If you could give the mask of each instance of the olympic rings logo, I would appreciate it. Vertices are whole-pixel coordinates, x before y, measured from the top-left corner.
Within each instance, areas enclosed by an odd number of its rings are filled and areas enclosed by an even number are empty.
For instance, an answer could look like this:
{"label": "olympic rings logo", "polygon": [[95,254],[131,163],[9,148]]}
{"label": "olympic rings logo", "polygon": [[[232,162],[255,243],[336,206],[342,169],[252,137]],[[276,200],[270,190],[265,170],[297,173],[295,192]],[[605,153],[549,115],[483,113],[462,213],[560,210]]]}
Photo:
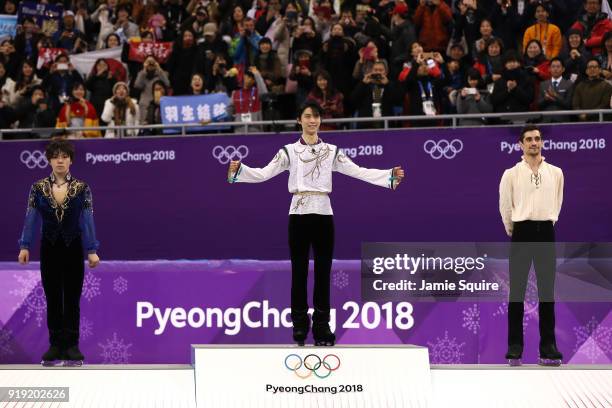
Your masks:
{"label": "olympic rings logo", "polygon": [[229,163],[232,160],[242,160],[248,156],[249,150],[247,146],[243,145],[236,147],[231,145],[227,146],[222,146],[218,145],[213,148],[212,153],[213,157],[218,160],[220,164],[224,165]]}
{"label": "olympic rings logo", "polygon": [[286,356],[284,363],[287,369],[294,372],[296,376],[302,379],[309,378],[312,374],[321,379],[329,377],[333,371],[335,371],[340,367],[341,363],[339,357],[334,354],[328,354],[322,359],[318,356],[314,354],[310,354],[303,358],[296,354],[290,354]]}
{"label": "olympic rings logo", "polygon": [[444,139],[438,140],[440,141],[429,140],[424,143],[424,149],[425,153],[429,154],[433,159],[437,160],[443,157],[447,159],[451,159],[455,158],[457,154],[463,150],[463,144],[461,140],[455,139],[450,142]]}
{"label": "olympic rings logo", "polygon": [[42,151],[38,150],[31,151],[23,150],[20,155],[20,161],[25,164],[27,168],[32,169],[39,168],[44,169],[49,165],[48,161],[45,155]]}

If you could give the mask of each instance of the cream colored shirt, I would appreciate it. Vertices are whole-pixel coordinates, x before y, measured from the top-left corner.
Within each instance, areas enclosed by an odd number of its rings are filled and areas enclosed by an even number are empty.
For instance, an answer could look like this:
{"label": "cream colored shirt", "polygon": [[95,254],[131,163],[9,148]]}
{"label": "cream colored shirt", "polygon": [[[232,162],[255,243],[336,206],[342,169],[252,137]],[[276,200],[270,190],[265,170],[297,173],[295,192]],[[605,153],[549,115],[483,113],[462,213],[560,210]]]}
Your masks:
{"label": "cream colored shirt", "polygon": [[256,183],[265,181],[289,169],[288,191],[293,194],[289,214],[311,214],[332,215],[333,212],[328,194],[332,192],[332,172],[336,171],[378,186],[394,189],[397,185],[392,179],[393,169],[380,170],[363,168],[352,162],[337,146],[322,142],[312,146],[304,145],[299,140],[295,143],[289,144],[281,148],[269,164],[263,168],[252,168],[241,162],[238,173],[231,182],[239,182]]}
{"label": "cream colored shirt", "polygon": [[562,206],[564,179],[562,169],[545,162],[543,157],[537,175],[534,174],[529,165],[524,159],[513,167],[504,171],[499,188],[499,209],[506,232],[511,237],[513,229],[513,223],[526,220],[539,221],[557,221]]}

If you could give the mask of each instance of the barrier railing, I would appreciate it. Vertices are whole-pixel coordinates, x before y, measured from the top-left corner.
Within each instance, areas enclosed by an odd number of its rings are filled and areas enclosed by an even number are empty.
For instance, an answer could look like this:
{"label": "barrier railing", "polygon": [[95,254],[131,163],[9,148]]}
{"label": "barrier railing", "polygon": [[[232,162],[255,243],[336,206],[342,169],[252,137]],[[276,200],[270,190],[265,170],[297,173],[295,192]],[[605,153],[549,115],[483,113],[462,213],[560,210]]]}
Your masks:
{"label": "barrier railing", "polygon": [[[503,125],[520,124],[534,119],[538,122],[547,117],[560,117],[566,120],[573,117],[587,116],[587,122],[606,122],[605,114],[612,116],[612,109],[604,109],[602,110],[575,110],[499,113],[465,114],[447,114],[432,116],[389,116],[376,118],[372,117],[362,118],[358,117],[350,118],[326,119],[321,122],[325,124],[339,124],[381,123],[380,128],[402,128],[402,126],[390,126],[395,122],[415,122],[430,121],[447,122],[442,126],[429,126],[439,128],[479,127],[473,124],[462,124],[461,120],[472,119],[493,119],[511,121]],[[126,135],[127,131],[136,130],[158,130],[173,130],[173,133],[155,135],[155,137],[196,136],[196,134],[190,134],[189,129],[198,128],[197,136],[212,136],[230,133],[207,133],[206,125],[201,123],[192,123],[190,124],[168,125],[108,126],[86,127],[50,128],[11,129],[0,129],[0,140],[7,134],[14,135],[35,133],[50,136],[57,133],[70,133],[88,131],[103,131],[112,130],[119,138],[138,137],[138,135]],[[264,127],[269,128],[265,133],[280,133],[284,131],[295,131],[296,120],[275,120],[273,121],[232,122],[216,122],[208,125],[221,126],[234,129],[239,128],[242,134],[261,133]],[[570,121],[560,121],[553,124],[574,123]],[[355,130],[340,128],[334,131]],[[481,126],[492,126],[484,124]],[[514,119],[516,123],[511,122]]]}

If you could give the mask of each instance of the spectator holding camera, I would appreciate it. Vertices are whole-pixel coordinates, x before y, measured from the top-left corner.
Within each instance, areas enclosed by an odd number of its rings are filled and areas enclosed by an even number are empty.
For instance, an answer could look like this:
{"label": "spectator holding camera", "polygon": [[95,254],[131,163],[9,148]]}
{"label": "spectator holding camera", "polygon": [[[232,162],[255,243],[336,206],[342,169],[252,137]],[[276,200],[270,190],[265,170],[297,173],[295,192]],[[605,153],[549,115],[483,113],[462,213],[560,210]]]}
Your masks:
{"label": "spectator holding camera", "polygon": [[[415,60],[406,67],[400,75],[400,79],[404,85],[409,98],[409,115],[419,115],[434,116],[442,113],[443,99],[444,96],[442,76],[440,66],[444,61],[439,52],[429,53],[422,52],[417,54]],[[418,124],[422,124],[427,123],[419,121]]]}
{"label": "spectator holding camera", "polygon": [[508,50],[517,50],[517,32],[521,30],[521,20],[517,10],[517,1],[509,0],[496,0],[491,13],[490,18],[491,26],[496,28],[495,29],[496,36],[501,39],[505,49]]}
{"label": "spectator holding camera", "polygon": [[312,59],[312,53],[307,50],[298,50],[294,55],[295,63],[293,64],[292,71],[290,74],[289,79],[297,82],[296,102],[296,106],[301,106],[304,102],[308,94],[313,87],[314,83],[313,72],[315,69],[315,65]]}
{"label": "spectator holding camera", "polygon": [[[56,128],[77,127],[95,127],[99,126],[98,115],[93,105],[85,99],[86,93],[85,85],[80,82],[75,82],[70,92],[71,96],[64,104],[61,109],[57,118]],[[101,137],[101,132],[97,130],[71,131],[68,137],[75,138],[85,137],[86,138]]]}
{"label": "spectator holding camera", "polygon": [[230,48],[230,54],[233,58],[235,64],[246,67],[254,65],[259,49],[259,42],[262,37],[260,34],[255,31],[255,25],[254,20],[247,16],[243,24],[239,25],[239,37],[234,39]]}
{"label": "spectator holding camera", "polygon": [[205,33],[204,33],[206,25],[210,22],[210,19],[206,7],[198,6],[189,18],[184,21],[181,26],[181,29],[185,29],[188,28],[192,29],[196,36],[196,41],[200,42],[199,41],[204,38]]}
{"label": "spectator holding camera", "polygon": [[294,53],[300,50],[306,50],[310,51],[313,57],[318,56],[321,49],[322,43],[321,36],[317,33],[315,21],[310,17],[308,17],[303,20],[302,24],[296,30],[294,34],[294,39],[292,49]]}
{"label": "spectator holding camera", "polygon": [[204,26],[203,33],[203,39],[201,39],[197,47],[195,67],[195,71],[202,73],[207,77],[210,76],[211,71],[214,61],[216,55],[226,55],[228,52],[228,47],[226,42],[221,39],[217,32],[217,25],[213,22],[209,22]]}
{"label": "spectator holding camera", "polygon": [[82,82],[82,78],[69,60],[68,56],[65,54],[61,54],[56,57],[55,61],[51,66],[48,75],[43,82],[43,86],[47,91],[52,111],[58,113],[63,104],[67,101],[74,83],[78,82]]}
{"label": "spectator holding camera", "polygon": [[420,0],[414,15],[413,19],[419,31],[419,35],[418,39],[425,49],[436,51],[441,53],[445,51],[450,38],[448,26],[452,20],[452,12],[449,6],[443,0]]}
{"label": "spectator holding camera", "polygon": [[[485,88],[485,84],[479,71],[471,67],[468,71],[466,80],[467,86],[460,89],[456,98],[456,109],[458,114],[467,114],[490,113],[494,110],[489,100],[489,95]],[[486,123],[485,118],[468,118],[466,119],[461,119],[459,123],[463,126],[480,126]]]}
{"label": "spectator holding camera", "polygon": [[365,46],[361,48],[358,52],[359,58],[355,64],[353,69],[352,76],[355,80],[361,81],[366,73],[370,72],[375,62],[379,60],[378,49],[377,44],[373,41],[368,41]]}
{"label": "spectator holding camera", "polygon": [[161,68],[159,64],[153,56],[148,56],[144,61],[143,68],[137,75],[133,85],[134,89],[140,92],[139,103],[140,119],[142,123],[144,121],[148,106],[153,98],[152,89],[152,85],[154,82],[161,81],[167,87],[171,85],[167,73]]}
{"label": "spectator holding camera", "polygon": [[[482,45],[481,50],[476,50],[477,40],[481,39],[482,44],[487,38],[481,38],[483,29],[482,23],[486,15],[480,6],[479,8],[477,0],[459,0],[457,4],[458,13],[454,14],[454,24],[453,41],[458,42],[464,37],[468,47],[468,53],[475,56],[485,48]],[[487,21],[490,27],[490,21]],[[491,32],[492,35],[492,27]]]}
{"label": "spectator holding camera", "polygon": [[[358,117],[372,117],[376,118],[386,116],[392,116],[394,113],[394,107],[401,104],[401,96],[396,86],[391,83],[388,76],[388,68],[384,61],[378,61],[372,65],[371,71],[367,73],[357,85],[351,95],[351,100],[356,109]],[[373,122],[371,123],[360,123],[359,127],[363,128],[372,127],[381,127],[383,122]]]}
{"label": "spectator holding camera", "polygon": [[214,63],[213,63],[211,76],[208,77],[206,81],[207,89],[210,93],[223,92],[230,96],[233,91],[238,88],[237,78],[238,70],[235,68],[228,67],[228,59],[224,54],[215,55]]}
{"label": "spectator holding camera", "polygon": [[[34,86],[23,100],[19,103],[15,109],[15,118],[19,121],[18,128],[22,129],[45,128],[54,128],[56,120],[56,114],[52,111],[44,89],[40,86]],[[19,134],[17,138],[27,138],[48,137],[51,132],[39,132],[29,134]]]}
{"label": "spectator holding camera", "polygon": [[[352,68],[355,62],[355,42],[352,38],[345,37],[342,25],[337,23],[331,27],[331,34],[328,40],[323,44],[320,62],[320,67],[329,73],[334,80],[337,88],[341,93],[346,94],[350,93],[353,82],[351,75],[353,71]],[[376,44],[369,44],[376,49]]]}

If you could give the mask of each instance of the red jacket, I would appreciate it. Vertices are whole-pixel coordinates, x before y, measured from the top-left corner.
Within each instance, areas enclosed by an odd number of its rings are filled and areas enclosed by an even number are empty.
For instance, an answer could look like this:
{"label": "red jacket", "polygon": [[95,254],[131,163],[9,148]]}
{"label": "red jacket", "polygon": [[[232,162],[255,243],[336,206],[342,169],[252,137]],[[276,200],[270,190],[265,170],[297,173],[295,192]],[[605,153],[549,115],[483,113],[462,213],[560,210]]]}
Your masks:
{"label": "red jacket", "polygon": [[[602,41],[603,37],[608,31],[612,31],[612,20],[608,19],[606,15],[602,13],[598,16],[599,20],[595,24],[592,29],[590,35],[586,38],[585,45],[592,53],[595,56],[601,54]],[[571,29],[576,29],[580,31],[584,34],[586,30],[586,24],[581,18],[572,25]]]}
{"label": "red jacket", "polygon": [[415,24],[420,30],[418,40],[425,50],[435,50],[444,53],[447,47],[449,40],[448,24],[452,21],[452,12],[449,6],[442,0],[439,5],[432,10],[431,6],[423,5],[419,5],[416,10],[413,19]]}

